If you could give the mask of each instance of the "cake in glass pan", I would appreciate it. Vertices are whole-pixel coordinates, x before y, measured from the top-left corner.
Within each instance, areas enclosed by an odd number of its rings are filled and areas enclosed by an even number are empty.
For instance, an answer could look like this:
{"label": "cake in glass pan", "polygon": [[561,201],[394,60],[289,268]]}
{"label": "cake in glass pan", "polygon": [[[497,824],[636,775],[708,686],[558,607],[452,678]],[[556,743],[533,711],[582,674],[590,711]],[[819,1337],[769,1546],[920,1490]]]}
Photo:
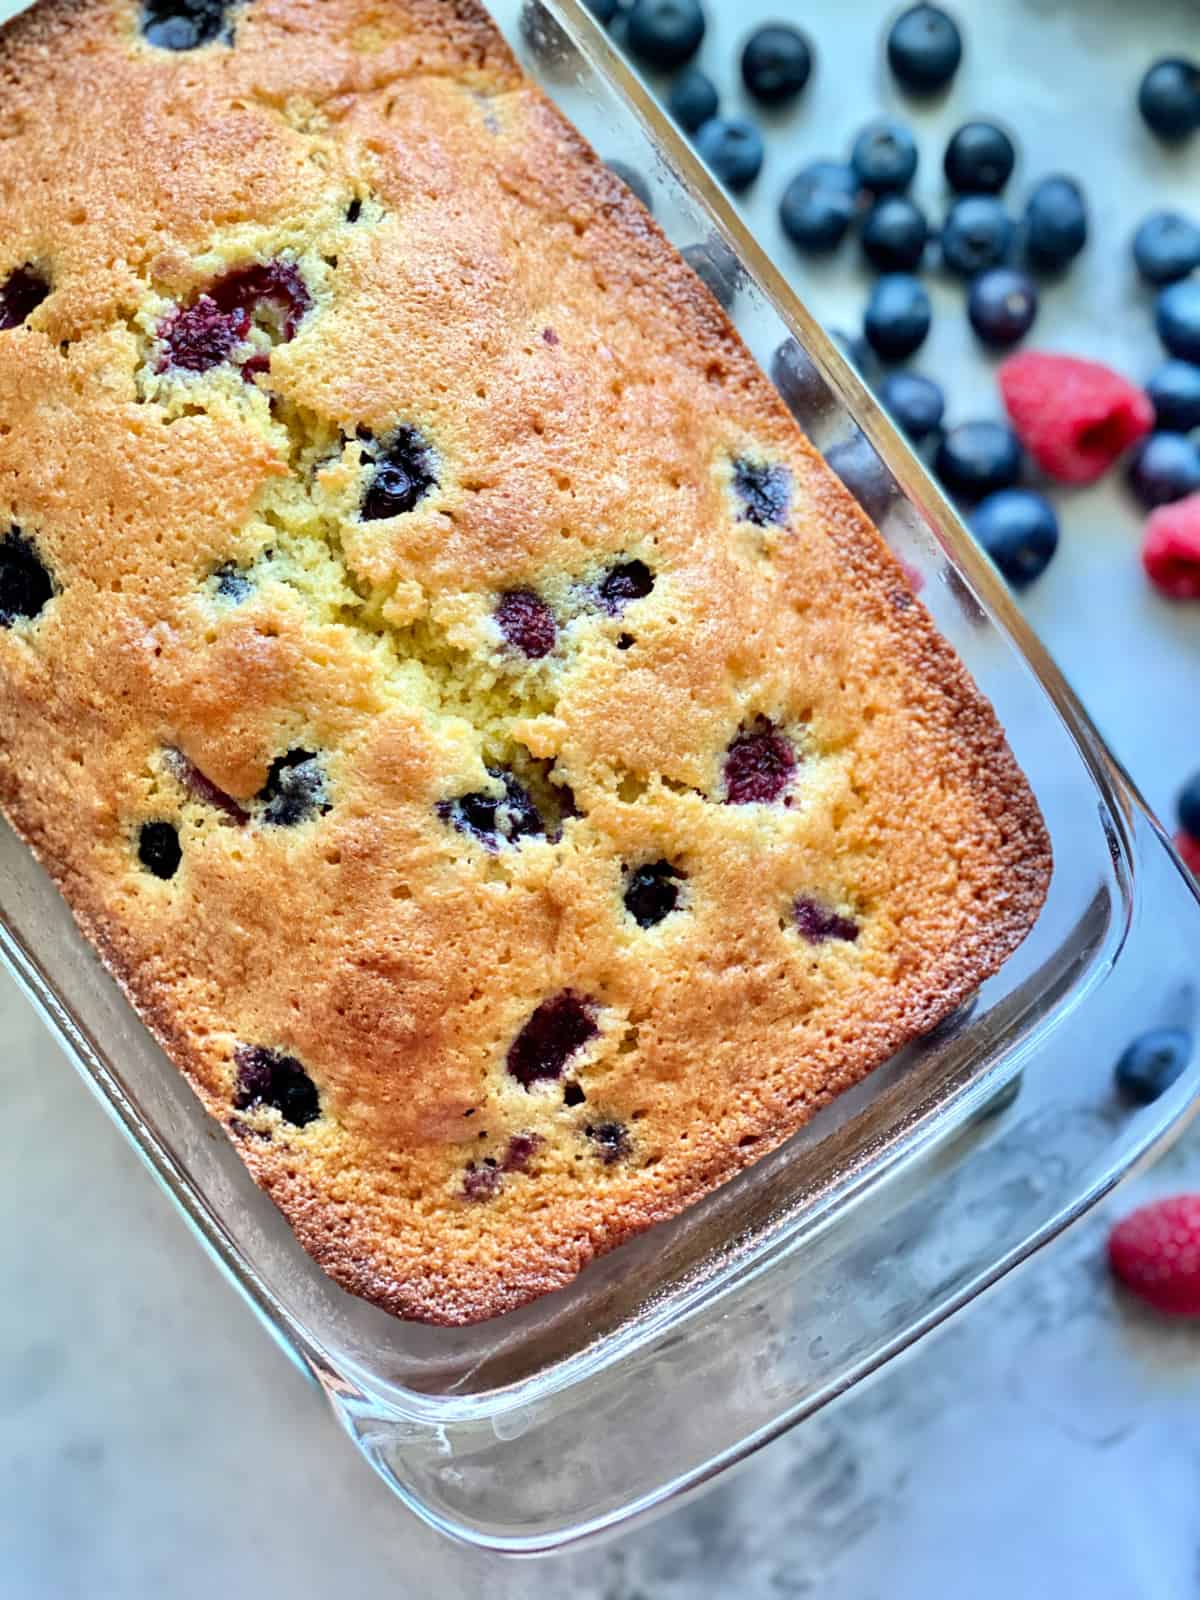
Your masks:
{"label": "cake in glass pan", "polygon": [[46,0],[2,30],[0,220],[0,799],[136,1007],[316,1260],[344,1287],[403,1317],[459,1324],[498,1315],[567,1282],[591,1259],[726,1181],[959,1004],[1015,950],[1037,917],[1051,871],[1046,828],[995,719],[872,526],[800,432],[715,301],[632,195],[522,72],[474,0],[256,0],[230,8],[171,0]]}

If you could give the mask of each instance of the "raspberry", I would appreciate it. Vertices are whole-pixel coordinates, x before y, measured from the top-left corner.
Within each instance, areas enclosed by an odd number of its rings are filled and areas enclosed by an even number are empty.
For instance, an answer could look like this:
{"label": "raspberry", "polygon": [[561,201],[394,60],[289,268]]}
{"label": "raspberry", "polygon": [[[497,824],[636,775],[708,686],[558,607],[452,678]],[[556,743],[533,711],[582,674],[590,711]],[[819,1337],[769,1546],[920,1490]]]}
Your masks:
{"label": "raspberry", "polygon": [[1154,1202],[1135,1211],[1112,1230],[1108,1244],[1109,1263],[1116,1277],[1133,1293],[1159,1311],[1175,1316],[1200,1316],[1200,1195],[1185,1194]]}
{"label": "raspberry", "polygon": [[1159,508],[1147,518],[1143,535],[1142,564],[1151,581],[1160,592],[1170,599],[1200,599],[1200,492]]}
{"label": "raspberry", "polygon": [[1183,831],[1176,833],[1174,841],[1175,847],[1181,859],[1190,872],[1200,880],[1200,840]]}
{"label": "raspberry", "polygon": [[1104,365],[1066,356],[1032,351],[1011,357],[1000,366],[998,376],[1003,399],[1016,432],[1039,466],[1051,477],[1064,483],[1085,484],[1097,480],[1124,451],[1149,431],[1153,423],[1153,408],[1144,393]]}

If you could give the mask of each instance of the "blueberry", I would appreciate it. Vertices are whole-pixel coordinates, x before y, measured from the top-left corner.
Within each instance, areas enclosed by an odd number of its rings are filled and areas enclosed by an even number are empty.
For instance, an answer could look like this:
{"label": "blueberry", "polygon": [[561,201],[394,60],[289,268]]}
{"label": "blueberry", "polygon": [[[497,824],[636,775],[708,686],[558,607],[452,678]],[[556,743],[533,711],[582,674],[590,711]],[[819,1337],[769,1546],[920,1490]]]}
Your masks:
{"label": "blueberry", "polygon": [[1053,558],[1059,542],[1059,525],[1054,509],[1042,495],[1026,489],[1008,488],[989,495],[977,508],[970,519],[972,531],[1000,571],[1016,589],[1022,589],[1039,577]]}
{"label": "blueberry", "polygon": [[904,125],[888,119],[880,119],[866,126],[855,139],[851,153],[851,164],[862,186],[876,194],[905,191],[914,177],[918,163],[918,150],[912,135]]}
{"label": "blueberry", "polygon": [[364,520],[377,520],[411,512],[438,482],[431,450],[417,427],[403,423],[378,442],[367,434],[365,460],[373,465],[361,504],[360,517]]}
{"label": "blueberry", "polygon": [[545,824],[530,795],[510,772],[488,767],[488,775],[499,792],[475,791],[436,805],[439,818],[477,840],[489,851],[497,851],[501,844],[518,844],[523,838],[545,838]]}
{"label": "blueberry", "polygon": [[584,0],[585,7],[600,24],[607,27],[614,19],[619,9],[618,0]]}
{"label": "blueberry", "polygon": [[266,1106],[278,1111],[287,1122],[302,1128],[321,1115],[318,1091],[310,1076],[296,1058],[261,1045],[239,1045],[235,1051],[236,1075],[233,1104],[235,1109],[244,1110],[259,1106]]}
{"label": "blueberry", "polygon": [[254,587],[252,580],[245,571],[230,561],[217,568],[213,575],[216,595],[235,604],[239,604],[250,596]]}
{"label": "blueberry", "polygon": [[654,586],[654,576],[647,564],[639,559],[616,564],[606,572],[600,583],[598,592],[602,607],[610,615],[619,615],[626,605],[650,594]]}
{"label": "blueberry", "polygon": [[494,1198],[502,1186],[502,1175],[495,1158],[486,1157],[478,1164],[472,1160],[467,1162],[463,1175],[462,1198],[474,1202],[481,1202]]}
{"label": "blueberry", "polygon": [[996,124],[976,119],[961,126],[952,136],[947,145],[943,162],[946,179],[952,189],[961,194],[998,194],[1008,182],[1015,165],[1016,152],[1010,137]]}
{"label": "blueberry", "polygon": [[696,136],[696,149],[720,180],[733,190],[739,191],[749,186],[759,174],[764,156],[763,142],[757,127],[745,120],[714,117],[702,125]]}
{"label": "blueberry", "polygon": [[593,1003],[566,990],[539,1005],[514,1039],[507,1053],[506,1063],[508,1072],[527,1090],[536,1080],[560,1078],[568,1060],[598,1034]]}
{"label": "blueberry", "polygon": [[623,897],[625,909],[643,929],[656,925],[677,908],[679,897],[679,881],[685,876],[667,860],[660,860],[638,868],[629,875]]}
{"label": "blueberry", "polygon": [[787,23],[763,25],[751,35],[744,48],[741,60],[742,79],[748,92],[763,104],[780,105],[791,100],[804,89],[812,71],[813,53],[809,41],[800,30]]}
{"label": "blueberry", "polygon": [[876,383],[881,369],[877,356],[866,338],[860,334],[852,334],[842,329],[830,328],[829,335],[845,357],[856,370],[862,379],[869,384]]}
{"label": "blueberry", "polygon": [[1156,326],[1160,339],[1171,354],[1189,362],[1200,364],[1200,278],[1193,277],[1170,285],[1160,291],[1156,305]]}
{"label": "blueberry", "polygon": [[919,93],[930,93],[942,88],[951,81],[961,62],[963,48],[960,30],[949,14],[933,4],[917,4],[905,11],[892,26],[887,38],[887,57],[893,73],[906,88]]}
{"label": "blueberry", "polygon": [[626,41],[633,54],[651,66],[669,68],[681,66],[691,59],[699,48],[705,32],[705,18],[699,0],[636,0],[628,16]]}
{"label": "blueberry", "polygon": [[896,484],[878,454],[861,430],[856,429],[849,437],[834,444],[825,453],[826,463],[860,505],[870,519],[877,523],[882,521],[896,495]]}
{"label": "blueberry", "polygon": [[323,769],[317,756],[307,750],[295,749],[276,759],[269,770],[267,782],[257,798],[264,803],[263,821],[278,826],[293,826],[314,816],[327,813],[331,808],[326,792]]}
{"label": "blueberry", "polygon": [[720,305],[727,310],[732,305],[743,277],[741,266],[736,255],[720,237],[714,234],[706,240],[687,245],[680,253]]}
{"label": "blueberry", "polygon": [[611,1165],[628,1156],[632,1147],[630,1137],[624,1125],[616,1121],[611,1120],[600,1123],[587,1125],[584,1130],[586,1136],[596,1147],[596,1152],[604,1165]]}
{"label": "blueberry", "polygon": [[1056,175],[1041,180],[1031,193],[1025,212],[1025,235],[1026,249],[1030,262],[1040,268],[1053,270],[1064,267],[1082,251],[1088,238],[1088,215],[1086,203],[1081,187],[1071,177]]}
{"label": "blueberry", "polygon": [[950,208],[941,233],[942,261],[950,271],[967,278],[1007,261],[1013,238],[1013,226],[1002,201],[989,195],[970,195],[957,200]]}
{"label": "blueberry", "polygon": [[605,162],[606,167],[625,184],[647,210],[653,214],[653,195],[645,177],[636,169],[621,161],[614,159]]}
{"label": "blueberry", "polygon": [[724,765],[724,803],[734,805],[771,803],[780,799],[791,783],[797,763],[795,750],[789,741],[765,719],[761,718],[748,730],[740,731],[728,747]]}
{"label": "blueberry", "polygon": [[141,865],[158,878],[168,880],[173,877],[183,859],[177,828],[174,824],[164,821],[151,821],[141,825],[138,832],[137,853]]}
{"label": "blueberry", "polygon": [[948,431],[939,444],[934,461],[935,473],[950,492],[968,500],[980,500],[994,492],[1014,486],[1020,477],[1022,462],[1021,447],[1014,432],[1004,424],[991,421],[961,423]]}
{"label": "blueberry", "polygon": [[929,228],[923,212],[908,196],[899,194],[886,194],[879,198],[864,219],[861,234],[861,244],[864,253],[873,266],[882,271],[905,272],[918,268],[924,254]]}
{"label": "blueberry", "polygon": [[1132,250],[1135,263],[1142,278],[1153,285],[1162,286],[1187,277],[1200,262],[1200,227],[1178,212],[1161,211],[1150,214],[1139,226],[1133,236]]}
{"label": "blueberry", "polygon": [[1161,1027],[1145,1033],[1128,1045],[1117,1061],[1114,1074],[1118,1089],[1125,1099],[1139,1105],[1149,1105],[1159,1098],[1185,1071],[1192,1053],[1192,1039],[1183,1028]]}
{"label": "blueberry", "polygon": [[1187,782],[1179,795],[1177,803],[1177,814],[1180,827],[1189,837],[1200,840],[1200,771],[1197,771]]}
{"label": "blueberry", "polygon": [[11,271],[0,287],[0,330],[6,330],[21,325],[33,311],[44,301],[51,291],[50,283],[29,263]]}
{"label": "blueberry", "polygon": [[880,387],[879,398],[898,425],[911,441],[920,442],[936,432],[943,419],[945,402],[942,390],[933,380],[915,373],[899,372],[885,376]]}
{"label": "blueberry", "polygon": [[678,75],[672,85],[668,97],[668,107],[672,115],[687,132],[694,133],[706,122],[717,115],[719,104],[718,91],[709,76],[699,68],[690,66]]}
{"label": "blueberry", "polygon": [[222,0],[146,0],[141,15],[141,32],[148,42],[159,48],[175,51],[187,51],[211,42],[219,37],[225,25],[225,9]]}
{"label": "blueberry", "polygon": [[739,519],[761,527],[785,524],[791,497],[791,474],[785,466],[739,458],[733,462],[733,489],[739,504]]}
{"label": "blueberry", "polygon": [[1200,365],[1177,359],[1169,359],[1156,368],[1146,385],[1146,391],[1154,407],[1158,427],[1165,430],[1186,433],[1200,427]]}
{"label": "blueberry", "polygon": [[793,920],[798,931],[808,943],[819,944],[832,940],[847,942],[856,942],[859,930],[856,922],[834,911],[818,901],[806,896],[799,896],[793,904]]}
{"label": "blueberry", "polygon": [[12,627],[18,620],[35,618],[54,595],[54,585],[50,573],[42,561],[33,542],[13,525],[0,544],[0,627]]}
{"label": "blueberry", "polygon": [[840,244],[858,207],[860,190],[857,177],[851,167],[827,161],[816,161],[800,170],[784,189],[780,204],[780,222],[786,234],[799,248],[813,252],[830,252]]}
{"label": "blueberry", "polygon": [[794,338],[788,337],[776,348],[771,360],[771,378],[786,404],[798,421],[803,425],[819,415],[829,404],[831,393],[828,385],[807,353]]}
{"label": "blueberry", "polygon": [[986,344],[994,348],[1007,348],[1020,341],[1030,329],[1037,315],[1038,295],[1036,286],[1026,273],[1007,267],[996,267],[977,276],[971,283],[968,298],[968,318],[977,336]]}
{"label": "blueberry", "polygon": [[883,360],[900,360],[912,355],[923,343],[931,327],[932,311],[928,294],[920,282],[909,274],[891,273],[881,277],[873,288],[864,316],[864,332],[872,348]]}
{"label": "blueberry", "polygon": [[1184,498],[1200,489],[1200,446],[1186,434],[1166,431],[1150,433],[1138,446],[1129,469],[1130,484],[1141,503],[1149,509]]}
{"label": "blueberry", "polygon": [[547,604],[534,591],[522,589],[505,592],[499,599],[495,612],[495,619],[506,642],[530,659],[541,659],[551,652],[555,646],[557,631],[554,616]]}
{"label": "blueberry", "polygon": [[1182,139],[1200,127],[1200,64],[1180,58],[1165,58],[1154,63],[1145,74],[1138,90],[1138,107],[1143,119],[1152,132],[1166,140]]}

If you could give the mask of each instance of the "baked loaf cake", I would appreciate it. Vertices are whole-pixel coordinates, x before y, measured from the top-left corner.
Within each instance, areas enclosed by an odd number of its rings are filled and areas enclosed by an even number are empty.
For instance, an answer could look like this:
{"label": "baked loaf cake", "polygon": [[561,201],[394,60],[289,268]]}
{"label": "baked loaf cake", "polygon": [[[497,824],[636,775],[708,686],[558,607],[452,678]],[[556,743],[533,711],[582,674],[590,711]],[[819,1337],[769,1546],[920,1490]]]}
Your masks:
{"label": "baked loaf cake", "polygon": [[55,876],[83,928],[310,1253],[344,1287],[404,1317],[456,1324],[490,1317],[564,1284],[591,1259],[727,1180],[968,996],[1016,948],[1039,912],[1051,865],[1043,822],[989,708],[937,633],[877,534],[800,433],[711,296],[632,196],[521,72],[475,0],[146,0],[46,0],[3,30],[0,118],[0,644],[0,794],[7,814]]}

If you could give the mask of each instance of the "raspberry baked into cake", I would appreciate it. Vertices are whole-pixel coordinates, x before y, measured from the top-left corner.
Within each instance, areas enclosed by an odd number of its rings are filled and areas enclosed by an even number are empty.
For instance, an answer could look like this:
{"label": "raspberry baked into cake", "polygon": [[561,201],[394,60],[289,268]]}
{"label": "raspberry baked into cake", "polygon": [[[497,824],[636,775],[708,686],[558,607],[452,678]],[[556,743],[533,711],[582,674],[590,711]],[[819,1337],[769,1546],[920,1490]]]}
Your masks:
{"label": "raspberry baked into cake", "polygon": [[1045,827],[998,725],[871,525],[799,432],[716,303],[629,192],[527,80],[474,0],[43,1],[2,31],[0,218],[0,798],[136,1007],[313,1256],[341,1285],[401,1316],[448,1324],[489,1318],[566,1283],[591,1259],[726,1181],[965,999],[1017,947],[1037,916],[1051,871]]}

